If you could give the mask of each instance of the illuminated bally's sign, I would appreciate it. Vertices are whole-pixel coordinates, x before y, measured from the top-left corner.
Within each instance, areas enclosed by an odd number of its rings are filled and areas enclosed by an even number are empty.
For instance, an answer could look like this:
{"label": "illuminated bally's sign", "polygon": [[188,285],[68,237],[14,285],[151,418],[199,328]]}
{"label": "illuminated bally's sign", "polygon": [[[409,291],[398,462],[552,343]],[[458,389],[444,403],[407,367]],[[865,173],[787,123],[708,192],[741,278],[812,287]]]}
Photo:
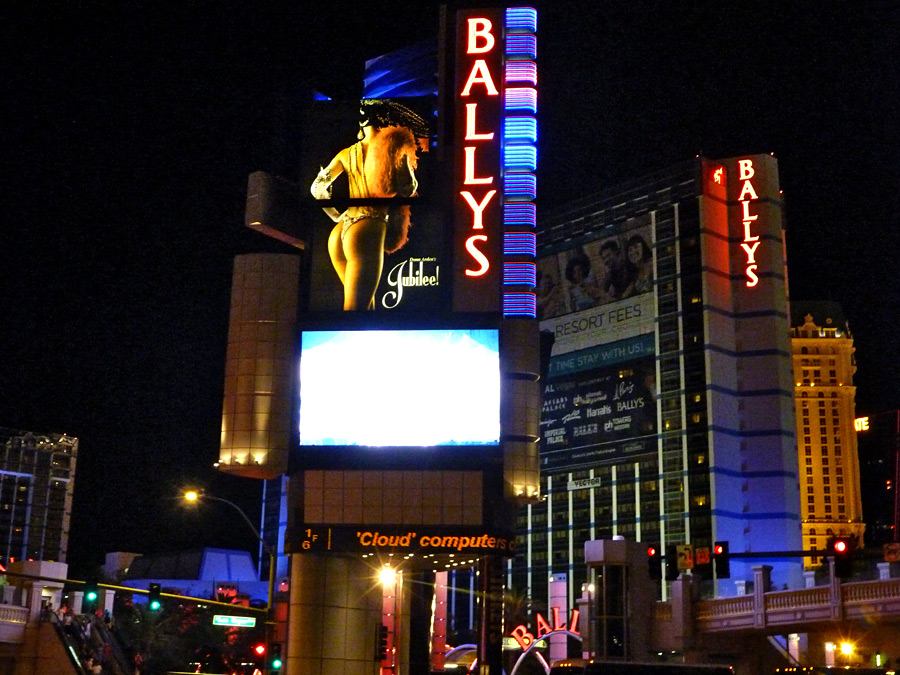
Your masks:
{"label": "illuminated bally's sign", "polygon": [[[471,209],[470,225],[473,232],[465,241],[465,249],[472,259],[469,263],[474,263],[475,269],[465,268],[465,276],[476,277],[483,276],[490,268],[490,260],[479,247],[490,239],[484,232],[484,212],[497,193],[494,175],[475,176],[476,152],[480,147],[489,149],[485,142],[493,141],[497,133],[493,131],[477,132],[478,108],[479,102],[465,103],[464,168],[463,185],[468,187],[459,193]],[[500,93],[496,86],[490,69],[485,58],[475,58],[460,94],[461,98],[499,97]],[[468,18],[466,36],[467,43],[466,54],[470,56],[486,56],[497,48],[492,21],[486,18]],[[472,192],[475,186],[480,186],[477,199]],[[476,86],[480,94],[472,92]]]}
{"label": "illuminated bally's sign", "polygon": [[758,264],[756,258],[756,252],[760,243],[759,236],[753,234],[753,225],[759,216],[750,212],[751,202],[759,199],[752,182],[755,172],[752,159],[740,159],[738,163],[738,179],[741,183],[741,188],[738,200],[741,205],[742,212],[743,240],[741,246],[746,255],[746,267],[745,271],[747,279],[745,283],[747,287],[755,287],[759,281],[757,274]]}
{"label": "illuminated bally's sign", "polygon": [[567,624],[564,616],[560,618],[560,607],[552,607],[551,612],[552,624],[545,619],[540,613],[536,614],[536,626],[534,634],[528,631],[527,626],[523,624],[516,627],[509,634],[523,650],[531,646],[534,642],[551,633],[558,632],[564,632],[579,636],[578,625],[580,612],[576,609],[571,609],[571,621]]}
{"label": "illuminated bally's sign", "polygon": [[456,208],[456,285],[454,309],[465,311],[495,311],[501,306],[506,316],[536,316],[535,219],[536,171],[536,10],[529,8],[502,9],[458,12],[457,83],[455,94],[458,198]]}
{"label": "illuminated bally's sign", "polygon": [[868,431],[869,429],[869,418],[867,417],[855,418],[855,431],[859,432]]}

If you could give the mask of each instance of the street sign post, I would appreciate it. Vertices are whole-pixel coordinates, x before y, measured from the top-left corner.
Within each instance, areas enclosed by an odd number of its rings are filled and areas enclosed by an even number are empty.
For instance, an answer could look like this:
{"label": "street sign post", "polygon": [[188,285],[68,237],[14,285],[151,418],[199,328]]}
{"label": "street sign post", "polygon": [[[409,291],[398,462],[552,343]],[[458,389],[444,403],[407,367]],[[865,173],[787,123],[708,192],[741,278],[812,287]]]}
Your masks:
{"label": "street sign post", "polygon": [[218,626],[247,627],[247,628],[256,626],[256,618],[253,617],[226,615],[214,615],[212,623]]}

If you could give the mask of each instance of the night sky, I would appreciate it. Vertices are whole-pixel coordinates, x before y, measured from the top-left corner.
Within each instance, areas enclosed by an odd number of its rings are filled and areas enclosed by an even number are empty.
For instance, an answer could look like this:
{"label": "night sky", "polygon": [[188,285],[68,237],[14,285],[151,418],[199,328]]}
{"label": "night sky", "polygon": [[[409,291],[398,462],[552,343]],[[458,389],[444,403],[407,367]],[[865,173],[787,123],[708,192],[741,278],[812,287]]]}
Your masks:
{"label": "night sky", "polygon": [[[0,109],[4,155],[0,252],[0,427],[78,435],[80,447],[69,557],[75,575],[101,562],[106,550],[149,552],[210,545],[252,547],[255,538],[224,507],[185,512],[177,500],[179,487],[202,485],[258,514],[259,484],[217,474],[211,467],[217,457],[232,258],[238,253],[279,248],[242,225],[247,174],[257,169],[285,172],[284,139],[292,134],[291,103],[311,87],[345,100],[359,95],[364,60],[437,35],[437,11],[434,3],[371,3],[378,11],[340,2],[288,3],[6,3],[0,11],[5,86]],[[549,2],[538,6],[539,138],[538,205],[543,211],[702,154],[714,158],[771,151],[778,157],[785,200],[791,296],[796,300],[827,299],[842,303],[857,345],[857,408],[864,413],[900,407],[898,376],[900,209],[900,10],[895,2],[678,3],[660,2]]]}

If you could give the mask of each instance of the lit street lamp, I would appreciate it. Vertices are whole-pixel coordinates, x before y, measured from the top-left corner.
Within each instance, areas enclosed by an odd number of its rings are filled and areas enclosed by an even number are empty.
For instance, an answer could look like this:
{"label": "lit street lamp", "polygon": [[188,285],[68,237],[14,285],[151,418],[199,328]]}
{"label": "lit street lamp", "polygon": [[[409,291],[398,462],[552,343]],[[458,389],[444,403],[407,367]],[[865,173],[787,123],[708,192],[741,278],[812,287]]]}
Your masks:
{"label": "lit street lamp", "polygon": [[[274,633],[274,584],[277,553],[274,547],[267,545],[259,531],[246,514],[238,505],[226,499],[195,491],[184,492],[184,499],[189,502],[195,502],[199,500],[208,500],[221,502],[227,504],[239,513],[266,551],[269,557],[268,594],[266,613],[266,632],[267,654],[272,648]],[[265,671],[269,673],[269,665],[267,661]]]}

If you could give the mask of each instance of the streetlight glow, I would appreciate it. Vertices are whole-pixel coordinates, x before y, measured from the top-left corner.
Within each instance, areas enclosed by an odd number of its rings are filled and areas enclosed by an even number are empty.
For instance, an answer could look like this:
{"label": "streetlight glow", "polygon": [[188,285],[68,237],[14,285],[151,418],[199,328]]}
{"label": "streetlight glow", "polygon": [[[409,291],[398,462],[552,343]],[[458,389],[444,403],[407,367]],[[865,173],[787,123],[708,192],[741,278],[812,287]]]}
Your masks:
{"label": "streetlight glow", "polygon": [[[189,502],[196,502],[202,500],[209,500],[223,503],[235,510],[249,527],[267,553],[269,558],[268,591],[268,597],[266,613],[266,645],[273,645],[273,628],[275,620],[274,609],[275,589],[274,578],[277,561],[277,551],[275,547],[268,545],[257,528],[242,509],[236,504],[226,499],[190,489],[183,494],[184,499]],[[280,669],[280,651],[278,657],[279,665],[272,667]],[[260,556],[260,573],[262,565],[262,560]],[[267,673],[271,670],[267,668]]]}
{"label": "streetlight glow", "polygon": [[394,584],[396,579],[396,571],[388,565],[382,567],[379,574],[380,581],[383,586],[390,586]]}

